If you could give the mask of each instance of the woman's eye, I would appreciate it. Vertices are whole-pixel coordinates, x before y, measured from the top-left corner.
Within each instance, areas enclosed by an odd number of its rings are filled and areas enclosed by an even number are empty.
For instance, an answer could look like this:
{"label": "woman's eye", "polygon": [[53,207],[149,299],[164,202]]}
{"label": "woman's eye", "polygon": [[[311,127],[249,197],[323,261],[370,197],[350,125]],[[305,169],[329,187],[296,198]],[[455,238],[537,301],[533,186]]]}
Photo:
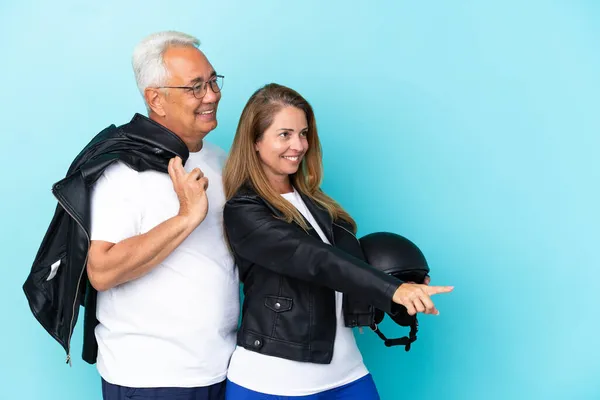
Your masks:
{"label": "woman's eye", "polygon": [[306,137],[308,133],[307,131],[304,131],[300,133],[301,136]]}

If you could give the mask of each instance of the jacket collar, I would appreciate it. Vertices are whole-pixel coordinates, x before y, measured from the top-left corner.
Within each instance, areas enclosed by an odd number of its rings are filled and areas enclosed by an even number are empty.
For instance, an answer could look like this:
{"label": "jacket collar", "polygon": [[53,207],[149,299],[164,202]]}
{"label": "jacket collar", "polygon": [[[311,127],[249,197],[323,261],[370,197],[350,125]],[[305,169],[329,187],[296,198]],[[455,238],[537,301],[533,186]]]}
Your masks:
{"label": "jacket collar", "polygon": [[146,143],[156,147],[158,151],[165,151],[172,154],[169,158],[176,156],[180,156],[184,165],[189,156],[189,150],[183,141],[174,133],[162,125],[136,112],[131,121],[122,127],[127,136],[134,140]]}
{"label": "jacket collar", "polygon": [[[325,234],[330,243],[333,244],[334,242],[333,227],[333,221],[330,215],[326,210],[316,203],[302,192],[298,191],[301,197],[307,208],[321,228]],[[317,233],[317,237],[320,238]],[[311,232],[315,231],[313,229]]]}
{"label": "jacket collar", "polygon": [[[333,221],[328,212],[303,193],[298,191],[307,208],[321,228],[332,245],[334,244],[333,225]],[[283,217],[283,214],[264,199],[262,199],[254,189],[251,184],[247,183],[238,191],[238,195],[245,196],[249,196],[261,198],[261,199],[277,217]],[[306,224],[311,228],[308,233],[319,240],[322,240],[309,221],[305,219]]]}

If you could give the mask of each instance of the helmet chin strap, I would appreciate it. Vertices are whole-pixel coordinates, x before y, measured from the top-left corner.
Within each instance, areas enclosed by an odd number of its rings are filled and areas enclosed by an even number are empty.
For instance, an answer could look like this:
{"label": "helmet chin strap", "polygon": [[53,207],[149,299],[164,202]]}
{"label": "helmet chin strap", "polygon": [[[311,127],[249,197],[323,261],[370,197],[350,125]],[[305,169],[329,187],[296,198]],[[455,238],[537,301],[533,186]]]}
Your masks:
{"label": "helmet chin strap", "polygon": [[417,340],[416,334],[418,330],[418,322],[416,317],[410,325],[410,331],[409,336],[405,336],[401,338],[392,339],[388,339],[379,329],[377,324],[375,323],[371,325],[371,329],[384,341],[385,346],[390,347],[398,345],[402,345],[405,346],[405,351],[409,352],[412,343]]}

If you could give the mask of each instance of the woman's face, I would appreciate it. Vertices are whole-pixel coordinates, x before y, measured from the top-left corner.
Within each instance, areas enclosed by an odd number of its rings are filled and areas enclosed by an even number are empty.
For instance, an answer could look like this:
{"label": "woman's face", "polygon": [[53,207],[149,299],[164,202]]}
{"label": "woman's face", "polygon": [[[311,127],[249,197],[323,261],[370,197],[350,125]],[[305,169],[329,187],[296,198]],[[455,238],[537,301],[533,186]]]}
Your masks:
{"label": "woman's face", "polygon": [[288,175],[296,173],[309,146],[307,138],[308,130],[308,126],[305,113],[300,109],[288,106],[281,109],[275,116],[272,124],[263,134],[261,138],[255,144],[255,149],[258,153],[267,177],[272,181],[280,182],[288,178]]}

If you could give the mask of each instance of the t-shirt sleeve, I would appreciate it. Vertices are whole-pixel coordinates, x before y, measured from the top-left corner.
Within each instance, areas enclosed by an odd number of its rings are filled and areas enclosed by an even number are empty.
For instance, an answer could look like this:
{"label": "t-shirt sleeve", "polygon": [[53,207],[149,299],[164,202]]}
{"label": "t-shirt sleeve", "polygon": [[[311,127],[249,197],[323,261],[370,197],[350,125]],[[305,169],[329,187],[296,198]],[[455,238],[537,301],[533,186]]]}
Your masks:
{"label": "t-shirt sleeve", "polygon": [[140,198],[141,197],[140,188],[137,172],[125,165],[117,162],[106,169],[94,185],[91,194],[91,240],[98,240],[116,243],[141,233],[141,222],[142,214]]}

